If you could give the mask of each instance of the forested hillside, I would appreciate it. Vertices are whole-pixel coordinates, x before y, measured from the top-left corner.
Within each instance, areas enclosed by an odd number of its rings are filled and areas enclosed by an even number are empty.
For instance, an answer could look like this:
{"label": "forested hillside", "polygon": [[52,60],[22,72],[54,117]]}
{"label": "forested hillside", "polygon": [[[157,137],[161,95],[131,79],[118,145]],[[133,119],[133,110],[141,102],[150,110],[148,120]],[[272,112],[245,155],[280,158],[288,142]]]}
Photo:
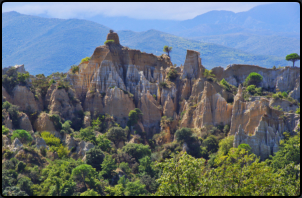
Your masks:
{"label": "forested hillside", "polygon": [[[4,67],[23,64],[27,66],[28,71],[35,75],[41,73],[48,75],[54,72],[65,72],[69,69],[71,65],[78,64],[83,57],[91,56],[96,45],[103,45],[106,34],[110,28],[90,21],[75,19],[64,20],[38,17],[20,14],[16,12],[2,13],[2,66]],[[202,62],[208,68],[219,66],[225,67],[230,64],[252,64],[270,68],[274,66],[284,66],[289,64],[284,57],[261,55],[254,55],[240,50],[211,43],[207,43],[186,39],[162,32],[154,30],[150,30],[144,32],[118,31],[121,38],[121,44],[126,46],[157,55],[163,54],[163,46],[166,45],[172,46],[171,61],[179,66],[184,63],[186,50],[191,49],[199,51],[203,58]]]}

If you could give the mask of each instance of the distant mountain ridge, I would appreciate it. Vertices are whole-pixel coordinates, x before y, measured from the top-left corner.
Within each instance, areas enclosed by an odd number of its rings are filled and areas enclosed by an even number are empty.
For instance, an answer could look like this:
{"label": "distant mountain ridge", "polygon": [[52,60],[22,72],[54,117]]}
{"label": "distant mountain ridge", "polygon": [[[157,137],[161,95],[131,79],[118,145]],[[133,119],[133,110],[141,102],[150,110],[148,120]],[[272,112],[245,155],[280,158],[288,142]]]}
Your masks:
{"label": "distant mountain ridge", "polygon": [[[77,19],[70,19],[66,20],[62,19],[43,18],[35,16],[25,15],[14,12],[2,13],[2,67],[5,67],[18,64],[24,64],[27,70],[33,74],[43,73],[47,76],[53,72],[65,72],[74,64],[78,64],[85,56],[91,56],[96,46],[103,45],[110,28],[90,21]],[[155,30],[151,30],[143,32],[123,31],[117,31],[120,37],[121,45],[158,55],[164,54],[162,50],[164,45],[172,46],[171,60],[178,65],[184,64],[187,49],[195,50],[200,52],[203,63],[205,67],[210,68],[217,66],[226,66],[230,64],[251,64],[269,67],[288,64],[284,57],[257,55],[250,54],[243,51],[211,43],[205,43],[183,38]]]}

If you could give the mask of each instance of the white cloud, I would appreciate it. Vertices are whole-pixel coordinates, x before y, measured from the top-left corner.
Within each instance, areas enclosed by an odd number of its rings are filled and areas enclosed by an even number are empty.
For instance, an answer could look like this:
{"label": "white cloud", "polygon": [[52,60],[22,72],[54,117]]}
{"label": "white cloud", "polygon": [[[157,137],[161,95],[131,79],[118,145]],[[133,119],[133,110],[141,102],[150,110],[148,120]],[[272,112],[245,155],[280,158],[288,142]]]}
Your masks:
{"label": "white cloud", "polygon": [[30,14],[34,15],[41,14],[46,14],[51,17],[68,19],[66,18],[82,18],[91,17],[98,14],[102,14],[108,16],[126,16],[138,19],[161,19],[182,20],[191,19],[199,15],[212,10],[226,10],[236,12],[246,11],[258,5],[272,3],[274,2],[138,2],[86,2],[38,2],[36,3],[32,2],[28,3],[22,2],[23,3],[13,2],[6,2],[2,4],[2,12],[15,11],[24,14]]}

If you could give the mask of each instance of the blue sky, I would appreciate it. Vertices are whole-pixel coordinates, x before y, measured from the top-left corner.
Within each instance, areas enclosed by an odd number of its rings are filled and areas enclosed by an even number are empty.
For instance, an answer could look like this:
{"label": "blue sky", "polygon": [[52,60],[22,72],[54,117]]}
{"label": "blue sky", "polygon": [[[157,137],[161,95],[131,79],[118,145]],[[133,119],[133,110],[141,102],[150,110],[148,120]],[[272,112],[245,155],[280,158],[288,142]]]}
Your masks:
{"label": "blue sky", "polygon": [[6,2],[2,4],[2,12],[15,11],[24,14],[35,15],[39,15],[43,14],[55,18],[61,18],[65,19],[72,18],[88,18],[98,14],[102,14],[106,16],[126,16],[138,19],[159,19],[182,20],[191,19],[201,14],[214,10],[223,10],[232,11],[236,13],[246,11],[258,5],[268,4],[273,2],[138,2],[75,2],[23,2]]}

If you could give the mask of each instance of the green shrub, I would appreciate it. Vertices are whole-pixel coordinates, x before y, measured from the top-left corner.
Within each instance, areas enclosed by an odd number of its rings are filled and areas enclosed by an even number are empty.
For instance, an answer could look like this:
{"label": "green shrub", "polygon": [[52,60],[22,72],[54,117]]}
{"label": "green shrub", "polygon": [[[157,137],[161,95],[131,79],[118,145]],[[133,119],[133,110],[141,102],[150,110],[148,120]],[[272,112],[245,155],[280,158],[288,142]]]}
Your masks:
{"label": "green shrub", "polygon": [[129,119],[128,123],[130,127],[131,126],[132,126],[136,124],[139,119],[141,119],[142,115],[143,115],[140,109],[139,108],[135,108],[135,109],[130,111],[128,115]]}
{"label": "green shrub", "polygon": [[67,92],[68,90],[70,87],[70,86],[69,82],[68,82],[64,80],[59,80],[58,83],[58,87],[56,88],[61,89],[65,89]]}
{"label": "green shrub", "polygon": [[2,134],[7,135],[9,133],[9,129],[3,125],[2,126]]}
{"label": "green shrub", "polygon": [[180,128],[182,129],[178,129],[175,133],[176,140],[180,142],[183,141],[187,142],[191,137],[192,136],[192,132],[190,128]]}
{"label": "green shrub", "polygon": [[80,64],[84,62],[88,61],[92,58],[90,57],[86,57],[82,59],[80,63]]}
{"label": "green shrub", "polygon": [[6,73],[7,74],[2,75],[2,84],[5,89],[6,89],[7,93],[11,94],[13,89],[18,83],[18,75],[17,71],[15,67],[11,67]]}
{"label": "green shrub", "polygon": [[62,130],[60,132],[66,133],[69,134],[73,132],[73,131],[71,127],[72,122],[69,120],[68,120],[63,123],[65,124],[62,124]]}
{"label": "green shrub", "polygon": [[300,107],[297,108],[295,113],[298,114],[300,114]]}
{"label": "green shrub", "polygon": [[288,96],[287,92],[282,92],[282,96],[283,98],[287,98]]}
{"label": "green shrub", "polygon": [[96,138],[92,127],[86,127],[88,128],[80,129],[80,132],[78,136],[76,137],[78,137],[85,141],[90,141],[94,144],[96,144]]}
{"label": "green shrub", "polygon": [[53,79],[51,79],[49,83],[49,86],[57,82]]}
{"label": "green shrub", "polygon": [[255,94],[255,90],[256,86],[254,85],[250,85],[245,89],[248,91],[253,94],[254,92]]}
{"label": "green shrub", "polygon": [[107,40],[103,43],[106,45],[110,45],[114,43],[114,40]]}
{"label": "green shrub", "polygon": [[120,141],[126,141],[127,133],[127,129],[123,129],[120,127],[113,127],[111,128],[110,128],[106,134],[106,137],[117,145]]}
{"label": "green shrub", "polygon": [[231,85],[223,78],[220,82],[220,83],[226,90],[230,91],[230,89]]}
{"label": "green shrub", "polygon": [[75,65],[72,65],[71,68],[72,73],[75,74],[77,72],[79,72],[79,66]]}
{"label": "green shrub", "polygon": [[153,95],[153,96],[156,101],[157,97],[154,93]]}
{"label": "green shrub", "polygon": [[218,145],[218,141],[216,137],[212,135],[208,136],[203,142],[202,145],[207,148],[207,150],[209,154],[217,152],[219,146]]}
{"label": "green shrub", "polygon": [[96,147],[93,148],[86,152],[86,163],[90,165],[94,168],[97,170],[95,171],[101,171],[101,165],[103,161],[105,156],[101,149],[100,149]]}
{"label": "green shrub", "polygon": [[170,68],[169,72],[167,74],[167,78],[171,81],[173,81],[177,78],[178,74],[176,68]]}
{"label": "green shrub", "polygon": [[138,163],[138,160],[145,156],[151,156],[151,150],[148,145],[144,145],[140,143],[141,144],[131,143],[127,143],[122,149],[122,151],[130,155],[135,158]]}
{"label": "green shrub", "polygon": [[248,144],[242,143],[244,144],[240,144],[238,147],[239,149],[243,149],[247,150],[250,155],[251,153],[251,148]]}
{"label": "green shrub", "polygon": [[273,108],[280,111],[284,111],[283,110],[279,104],[278,106],[274,106]]}
{"label": "green shrub", "polygon": [[17,78],[18,82],[22,85],[25,85],[26,83],[26,81],[29,77],[29,73],[28,72],[24,73],[19,73],[18,71],[18,75]]}
{"label": "green shrub", "polygon": [[12,142],[15,138],[18,138],[22,143],[26,143],[32,141],[33,139],[30,133],[25,130],[15,130],[15,132],[14,130],[11,138]]}
{"label": "green shrub", "polygon": [[26,166],[26,164],[24,162],[20,161],[17,166],[16,168],[18,172],[23,172]]}
{"label": "green shrub", "polygon": [[203,75],[205,76],[203,77],[209,78],[210,77],[215,78],[215,74],[212,73],[212,70],[209,70],[205,69]]}
{"label": "green shrub", "polygon": [[52,134],[49,132],[45,131],[41,133],[41,137],[43,138],[47,145],[52,146],[59,147],[60,143],[60,139],[56,137]]}
{"label": "green shrub", "polygon": [[168,88],[168,84],[165,82],[160,82],[159,85],[160,88]]}
{"label": "green shrub", "polygon": [[276,66],[273,66],[272,69],[275,70],[276,70]]}
{"label": "green shrub", "polygon": [[263,79],[263,77],[259,74],[255,72],[251,72],[253,73],[250,73],[248,77],[245,79],[244,86],[254,85],[258,87],[261,82]]}

